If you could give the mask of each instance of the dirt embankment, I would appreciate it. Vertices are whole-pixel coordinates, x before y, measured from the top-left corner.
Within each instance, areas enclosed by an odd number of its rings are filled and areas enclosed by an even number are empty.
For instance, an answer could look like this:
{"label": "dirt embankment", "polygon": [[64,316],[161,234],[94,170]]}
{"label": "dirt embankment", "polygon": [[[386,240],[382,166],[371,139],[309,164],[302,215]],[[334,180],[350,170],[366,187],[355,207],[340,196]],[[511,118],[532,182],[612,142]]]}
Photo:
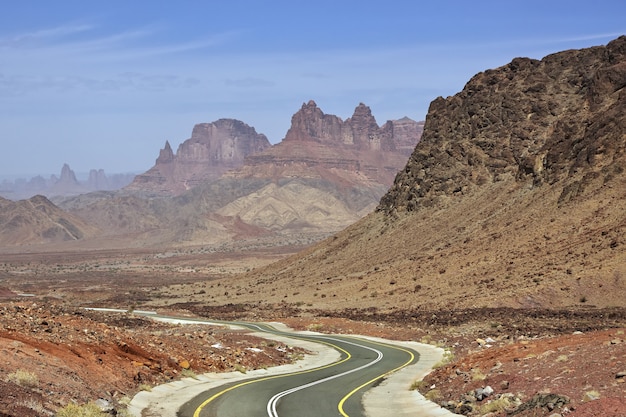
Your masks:
{"label": "dirt embankment", "polygon": [[71,402],[82,404],[100,399],[118,409],[124,409],[124,403],[140,390],[183,376],[192,376],[199,373],[254,369],[291,362],[301,354],[297,349],[248,335],[244,332],[206,325],[168,325],[130,314],[99,312],[50,304],[35,302],[0,302],[0,416],[46,416]]}

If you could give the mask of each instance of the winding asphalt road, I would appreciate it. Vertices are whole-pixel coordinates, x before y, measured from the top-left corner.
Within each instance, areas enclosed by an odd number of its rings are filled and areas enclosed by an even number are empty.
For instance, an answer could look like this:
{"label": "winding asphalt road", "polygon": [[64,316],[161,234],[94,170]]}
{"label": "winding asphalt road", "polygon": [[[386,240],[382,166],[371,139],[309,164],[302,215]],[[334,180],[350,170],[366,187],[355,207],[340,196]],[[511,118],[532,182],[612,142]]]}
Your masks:
{"label": "winding asphalt road", "polygon": [[179,417],[312,417],[327,416],[360,417],[365,416],[361,400],[364,392],[380,382],[390,373],[412,364],[418,360],[419,354],[411,349],[348,336],[306,335],[282,332],[268,325],[237,322],[219,322],[228,325],[234,325],[287,337],[307,340],[327,345],[341,352],[341,358],[334,363],[314,369],[287,374],[262,377],[231,383],[204,392],[186,403],[178,412]]}

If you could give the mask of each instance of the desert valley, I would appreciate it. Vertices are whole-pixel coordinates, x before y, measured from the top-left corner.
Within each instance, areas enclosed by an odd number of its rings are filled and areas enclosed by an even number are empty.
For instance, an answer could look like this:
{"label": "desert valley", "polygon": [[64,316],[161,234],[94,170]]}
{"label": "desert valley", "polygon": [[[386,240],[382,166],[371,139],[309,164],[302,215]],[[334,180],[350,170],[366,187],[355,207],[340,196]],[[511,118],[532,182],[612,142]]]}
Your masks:
{"label": "desert valley", "polygon": [[[360,103],[347,120],[326,113],[311,99],[297,109],[283,140],[276,144],[241,120],[227,119],[197,124],[176,151],[166,141],[151,169],[121,184],[89,192],[57,186],[50,195],[0,201],[0,416],[51,416],[95,403],[107,415],[129,415],[126,406],[136,393],[168,381],[209,372],[259,369],[297,361],[302,350],[225,327],[158,323],[133,312],[146,310],[174,316],[221,320],[280,321],[293,328],[424,342],[446,348],[446,358],[424,380],[407,387],[454,413],[473,416],[626,416],[626,36],[602,46],[560,52],[541,59],[517,58],[506,65],[476,74],[457,95],[433,99],[424,123],[402,116],[379,125],[367,104]],[[88,310],[84,308],[118,308],[127,313]],[[65,181],[74,174],[64,167]]]}

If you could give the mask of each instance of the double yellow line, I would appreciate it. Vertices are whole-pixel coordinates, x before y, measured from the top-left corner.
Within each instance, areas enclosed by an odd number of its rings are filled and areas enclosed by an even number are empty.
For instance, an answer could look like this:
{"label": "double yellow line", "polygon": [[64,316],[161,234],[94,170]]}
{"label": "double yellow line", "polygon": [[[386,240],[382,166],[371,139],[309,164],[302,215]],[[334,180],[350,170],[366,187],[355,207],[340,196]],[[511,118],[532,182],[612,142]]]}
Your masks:
{"label": "double yellow line", "polygon": [[[198,406],[193,415],[193,417],[200,417],[201,410],[213,401],[228,392],[241,387],[255,383],[295,375],[305,374],[339,365],[351,359],[352,355],[344,349],[331,343],[323,341],[315,341],[315,343],[321,343],[332,347],[340,351],[346,355],[344,359],[327,365],[307,370],[261,378],[242,382],[221,391],[213,395]],[[310,339],[296,337],[290,335],[289,337],[305,340],[309,340]]]}
{"label": "double yellow line", "polygon": [[[207,405],[226,393],[241,387],[255,383],[285,377],[309,373],[339,365],[350,360],[352,356],[348,351],[332,343],[320,340],[315,340],[314,343],[320,343],[336,349],[346,355],[344,359],[327,365],[307,370],[250,380],[234,385],[215,394],[200,404],[194,412],[193,417],[200,417],[200,414]],[[338,410],[343,417],[350,417],[343,408],[346,401],[357,392],[366,386],[399,370],[407,366],[414,361],[415,357],[414,353],[410,350],[386,344],[368,340],[369,343],[402,351],[409,355],[409,360],[397,367],[366,382],[351,391],[341,399],[338,405]],[[287,337],[303,340],[311,341],[310,339],[298,337],[293,335],[288,335]],[[266,327],[272,329],[271,325]]]}

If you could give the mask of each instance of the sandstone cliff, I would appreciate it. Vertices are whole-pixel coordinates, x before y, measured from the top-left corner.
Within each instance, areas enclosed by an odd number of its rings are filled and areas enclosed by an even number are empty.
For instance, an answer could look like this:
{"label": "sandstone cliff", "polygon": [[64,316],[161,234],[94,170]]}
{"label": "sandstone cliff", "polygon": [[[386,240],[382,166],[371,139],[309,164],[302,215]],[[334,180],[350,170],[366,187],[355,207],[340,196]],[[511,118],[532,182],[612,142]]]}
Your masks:
{"label": "sandstone cliff", "polygon": [[249,224],[282,233],[289,231],[336,231],[356,221],[372,210],[382,195],[391,184],[400,167],[406,163],[408,146],[414,147],[420,139],[422,124],[407,118],[387,122],[383,127],[379,127],[369,107],[360,103],[350,118],[344,121],[335,115],[324,114],[313,100],[302,105],[301,109],[293,115],[291,126],[283,141],[262,152],[248,156],[243,166],[224,175],[220,181],[246,181],[263,179],[267,182],[260,188],[229,203],[217,211],[221,216],[236,216]]}
{"label": "sandstone cliff", "polygon": [[214,122],[198,124],[193,129],[191,137],[180,145],[174,154],[168,140],[160,153],[154,166],[143,174],[137,176],[131,184],[124,188],[128,191],[160,195],[177,195],[204,182],[215,180],[226,171],[240,167],[247,155],[261,151],[271,146],[265,135],[257,133],[255,129],[242,122],[231,119],[221,119]]}
{"label": "sandstone cliff", "polygon": [[338,176],[347,183],[362,184],[368,181],[390,186],[398,170],[402,166],[421,137],[423,123],[416,122],[406,117],[397,121],[388,121],[383,127],[379,127],[369,107],[361,103],[356,107],[352,116],[345,121],[334,115],[324,114],[313,100],[302,105],[301,109],[293,115],[291,125],[283,141],[263,152],[246,157],[245,166],[232,175],[240,178],[249,176],[284,177],[298,176],[334,179]]}

